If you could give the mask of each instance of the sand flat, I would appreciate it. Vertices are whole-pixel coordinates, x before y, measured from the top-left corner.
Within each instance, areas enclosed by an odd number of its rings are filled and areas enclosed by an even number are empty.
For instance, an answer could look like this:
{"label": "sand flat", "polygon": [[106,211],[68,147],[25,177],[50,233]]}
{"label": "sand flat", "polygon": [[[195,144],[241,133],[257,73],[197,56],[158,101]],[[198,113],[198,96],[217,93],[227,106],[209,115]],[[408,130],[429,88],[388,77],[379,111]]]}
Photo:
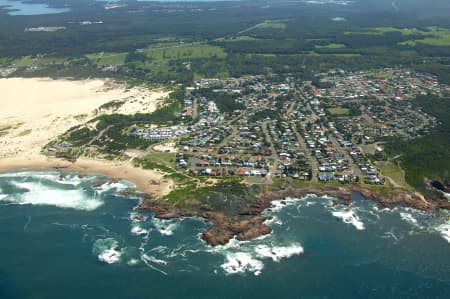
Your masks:
{"label": "sand flat", "polygon": [[15,78],[9,79],[0,79],[1,101],[0,119],[11,117],[20,119],[26,116],[30,117],[43,116],[50,114],[68,115],[73,114],[80,114],[92,111],[99,106],[121,95],[117,89],[106,90],[105,82],[101,80],[85,80],[81,81],[53,80],[45,78],[31,79]]}

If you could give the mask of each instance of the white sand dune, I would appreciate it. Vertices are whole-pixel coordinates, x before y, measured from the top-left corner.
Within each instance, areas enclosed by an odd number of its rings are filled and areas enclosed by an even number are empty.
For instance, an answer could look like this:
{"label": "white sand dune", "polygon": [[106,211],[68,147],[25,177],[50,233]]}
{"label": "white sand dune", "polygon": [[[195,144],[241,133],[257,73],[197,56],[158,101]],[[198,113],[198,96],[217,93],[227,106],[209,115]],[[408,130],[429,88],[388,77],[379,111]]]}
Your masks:
{"label": "white sand dune", "polygon": [[157,108],[161,98],[167,96],[168,92],[150,90],[136,87],[128,90],[122,85],[115,84],[110,81],[97,79],[93,80],[74,81],[66,80],[54,80],[46,78],[29,79],[19,78],[0,79],[0,158],[39,153],[42,147],[52,139],[74,126],[85,122],[94,116],[94,111],[102,105],[115,100],[124,101],[124,104],[115,112],[125,114],[133,114],[139,112],[152,112]]}

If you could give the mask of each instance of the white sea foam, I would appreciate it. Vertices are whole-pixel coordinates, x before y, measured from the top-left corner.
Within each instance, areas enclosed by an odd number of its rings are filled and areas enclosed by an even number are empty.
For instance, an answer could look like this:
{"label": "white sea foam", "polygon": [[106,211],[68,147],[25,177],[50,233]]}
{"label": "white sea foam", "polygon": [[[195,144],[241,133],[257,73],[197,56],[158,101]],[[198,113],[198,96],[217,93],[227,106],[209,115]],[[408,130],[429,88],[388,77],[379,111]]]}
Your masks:
{"label": "white sea foam", "polygon": [[385,208],[387,207],[380,209],[379,207],[375,206],[372,208],[375,212],[392,213],[398,211],[398,207],[390,208]]}
{"label": "white sea foam", "polygon": [[307,206],[314,205],[316,201],[308,201],[311,197],[315,197],[315,195],[311,194],[309,194],[304,197],[300,198],[296,198],[286,197],[285,199],[279,200],[274,200],[271,202],[271,206],[270,208],[272,212],[277,212],[281,211],[285,207],[300,203],[301,203]]}
{"label": "white sea foam", "polygon": [[401,219],[413,225],[417,225],[418,223],[418,221],[411,215],[413,214],[402,212],[400,212],[400,215]]}
{"label": "white sea foam", "polygon": [[448,193],[442,192],[444,196],[445,196],[447,200],[450,200],[450,193]]}
{"label": "white sea foam", "polygon": [[188,254],[196,253],[204,251],[204,250],[199,248],[197,249],[186,249],[186,247],[185,245],[181,245],[171,251],[170,252],[170,253],[166,255],[167,258],[171,258],[175,257],[180,256],[185,258],[187,255]]}
{"label": "white sea foam", "polygon": [[161,265],[165,265],[168,263],[164,261],[156,259],[153,257],[146,254],[142,254],[141,256],[141,260],[150,268],[163,274],[164,275],[168,275],[167,272],[164,271],[158,268],[153,265],[155,263]]}
{"label": "white sea foam", "polygon": [[167,265],[167,261],[155,258],[155,257],[147,255],[148,254],[143,254],[142,257],[145,261],[164,266]]}
{"label": "white sea foam", "polygon": [[51,172],[33,171],[22,171],[24,172],[20,172],[6,173],[0,174],[0,178],[14,178],[25,177],[30,178],[28,177],[34,178],[49,179],[47,180],[57,181],[59,178],[59,173],[55,172]]}
{"label": "white sea foam", "polygon": [[17,187],[27,190],[26,192],[12,196],[7,196],[7,200],[16,204],[49,205],[65,208],[70,208],[79,210],[92,211],[103,205],[103,201],[97,198],[89,198],[81,189],[69,190],[58,190],[52,187],[48,187],[38,182],[12,182]]}
{"label": "white sea foam", "polygon": [[436,226],[436,230],[440,233],[442,237],[450,243],[450,222],[441,225],[437,227]]}
{"label": "white sea foam", "polygon": [[97,256],[99,261],[110,264],[116,263],[120,261],[121,253],[121,251],[117,250],[118,246],[119,245],[117,241],[112,238],[107,238],[105,239],[99,239],[95,241],[93,248],[93,253],[98,255]]}
{"label": "white sea foam", "polygon": [[144,216],[138,213],[134,212],[131,212],[133,213],[130,213],[130,220],[134,222],[142,222],[147,220],[149,218],[146,216]]}
{"label": "white sea foam", "polygon": [[8,195],[2,194],[0,194],[0,201],[6,198]]}
{"label": "white sea foam", "polygon": [[238,252],[234,253],[230,253],[226,255],[226,261],[221,266],[224,271],[228,274],[235,274],[240,273],[251,272],[255,275],[259,275],[263,269],[264,265],[260,260],[253,258],[251,254],[244,252]]}
{"label": "white sea foam", "polygon": [[115,192],[121,192],[126,190],[130,188],[130,186],[124,182],[106,182],[98,187],[96,190],[97,193],[102,194],[106,192],[114,191]]}
{"label": "white sea foam", "polygon": [[126,263],[130,266],[135,266],[139,264],[139,260],[135,259],[131,259]]}
{"label": "white sea foam", "polygon": [[268,219],[264,221],[264,224],[269,225],[269,226],[275,224],[281,226],[283,223],[279,218],[275,216],[271,216],[271,219]]}
{"label": "white sea foam", "polygon": [[96,178],[95,176],[89,176],[81,178],[78,174],[62,174],[61,172],[51,171],[43,172],[45,171],[25,171],[23,172],[18,172],[1,174],[0,178],[9,178],[13,179],[20,178],[25,178],[32,179],[38,181],[49,181],[57,183],[63,185],[69,185],[76,186],[80,185],[83,181],[87,181],[92,180]]}
{"label": "white sea foam", "polygon": [[282,247],[284,246],[277,246],[271,247],[267,245],[259,245],[255,247],[255,251],[260,258],[269,258],[276,262],[278,262],[284,258],[288,258],[293,256],[296,255],[300,255],[304,253],[304,249],[298,244],[291,244],[293,245]]}
{"label": "white sea foam", "polygon": [[98,256],[99,261],[104,262],[110,264],[117,263],[120,259],[120,255],[122,254],[118,251],[113,249],[108,249],[106,250],[100,254]]}
{"label": "white sea foam", "polygon": [[59,176],[57,180],[56,181],[60,184],[70,185],[77,186],[83,181],[78,175],[68,175],[63,177]]}
{"label": "white sea foam", "polygon": [[171,236],[174,234],[174,230],[176,230],[178,226],[180,221],[182,221],[182,219],[172,220],[162,220],[155,218],[153,218],[153,223],[161,235],[167,236]]}
{"label": "white sea foam", "polygon": [[363,230],[365,229],[364,224],[359,218],[357,214],[356,214],[354,210],[350,210],[346,211],[336,211],[332,212],[333,216],[343,220],[343,222],[350,224],[351,224],[358,230]]}
{"label": "white sea foam", "polygon": [[395,240],[397,243],[399,240],[399,238],[395,235],[393,231],[389,231],[385,232],[383,236],[380,237],[385,238],[391,238]]}
{"label": "white sea foam", "polygon": [[137,225],[135,226],[133,226],[131,230],[131,233],[134,235],[140,236],[147,235],[149,231]]}
{"label": "white sea foam", "polygon": [[236,237],[235,237],[231,239],[230,239],[228,243],[224,245],[220,245],[213,247],[211,247],[209,251],[214,252],[225,252],[231,249],[237,249],[242,248],[240,247],[246,243],[249,243],[249,241],[240,241],[236,239]]}

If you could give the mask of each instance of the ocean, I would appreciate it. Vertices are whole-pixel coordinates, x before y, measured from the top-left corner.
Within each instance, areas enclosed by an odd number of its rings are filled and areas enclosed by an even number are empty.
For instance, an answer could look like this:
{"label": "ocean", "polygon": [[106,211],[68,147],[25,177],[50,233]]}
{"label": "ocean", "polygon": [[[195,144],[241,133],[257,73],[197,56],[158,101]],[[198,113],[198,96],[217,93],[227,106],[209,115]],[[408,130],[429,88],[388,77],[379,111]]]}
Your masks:
{"label": "ocean", "polygon": [[232,241],[229,245],[213,248],[206,245],[199,236],[210,225],[201,219],[194,218],[166,221],[155,219],[150,213],[135,211],[140,199],[140,195],[129,195],[134,186],[126,182],[112,182],[105,177],[95,176],[62,175],[55,171],[45,172],[21,172],[0,174],[0,299],[101,298],[366,298],[450,298],[450,228],[449,213],[445,212],[430,214],[404,208],[378,211],[375,204],[355,194],[353,207],[333,206],[331,198],[319,198],[313,195],[301,199],[288,198],[286,206],[279,201],[274,202],[275,207],[264,214],[274,217],[268,223],[273,229],[273,234],[248,242]]}

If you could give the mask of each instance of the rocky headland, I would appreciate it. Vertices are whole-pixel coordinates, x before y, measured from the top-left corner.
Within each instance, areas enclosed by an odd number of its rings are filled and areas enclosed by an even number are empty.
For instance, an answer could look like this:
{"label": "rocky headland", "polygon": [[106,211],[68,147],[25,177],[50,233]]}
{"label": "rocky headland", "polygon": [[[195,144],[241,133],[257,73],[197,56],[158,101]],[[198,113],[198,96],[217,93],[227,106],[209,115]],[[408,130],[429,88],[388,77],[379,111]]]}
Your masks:
{"label": "rocky headland", "polygon": [[[202,234],[202,239],[208,244],[212,246],[224,245],[234,238],[241,241],[251,240],[272,232],[271,228],[264,223],[271,218],[262,216],[263,211],[272,207],[272,201],[289,197],[298,198],[313,194],[320,197],[325,196],[334,197],[333,204],[352,205],[352,195],[359,192],[365,199],[375,201],[380,209],[391,209],[399,206],[404,207],[410,207],[418,210],[430,212],[437,209],[445,209],[450,210],[450,202],[443,200],[435,200],[427,199],[419,193],[401,190],[394,190],[390,196],[355,186],[345,186],[339,187],[331,186],[309,187],[299,188],[291,185],[255,194],[254,198],[238,208],[231,211],[200,204],[181,208],[161,200],[154,200],[148,198],[142,202],[141,209],[150,211],[157,217],[161,219],[174,219],[186,217],[200,217],[212,224],[210,228]],[[215,193],[217,202],[221,202],[224,195]],[[225,200],[233,201],[229,194]]]}

